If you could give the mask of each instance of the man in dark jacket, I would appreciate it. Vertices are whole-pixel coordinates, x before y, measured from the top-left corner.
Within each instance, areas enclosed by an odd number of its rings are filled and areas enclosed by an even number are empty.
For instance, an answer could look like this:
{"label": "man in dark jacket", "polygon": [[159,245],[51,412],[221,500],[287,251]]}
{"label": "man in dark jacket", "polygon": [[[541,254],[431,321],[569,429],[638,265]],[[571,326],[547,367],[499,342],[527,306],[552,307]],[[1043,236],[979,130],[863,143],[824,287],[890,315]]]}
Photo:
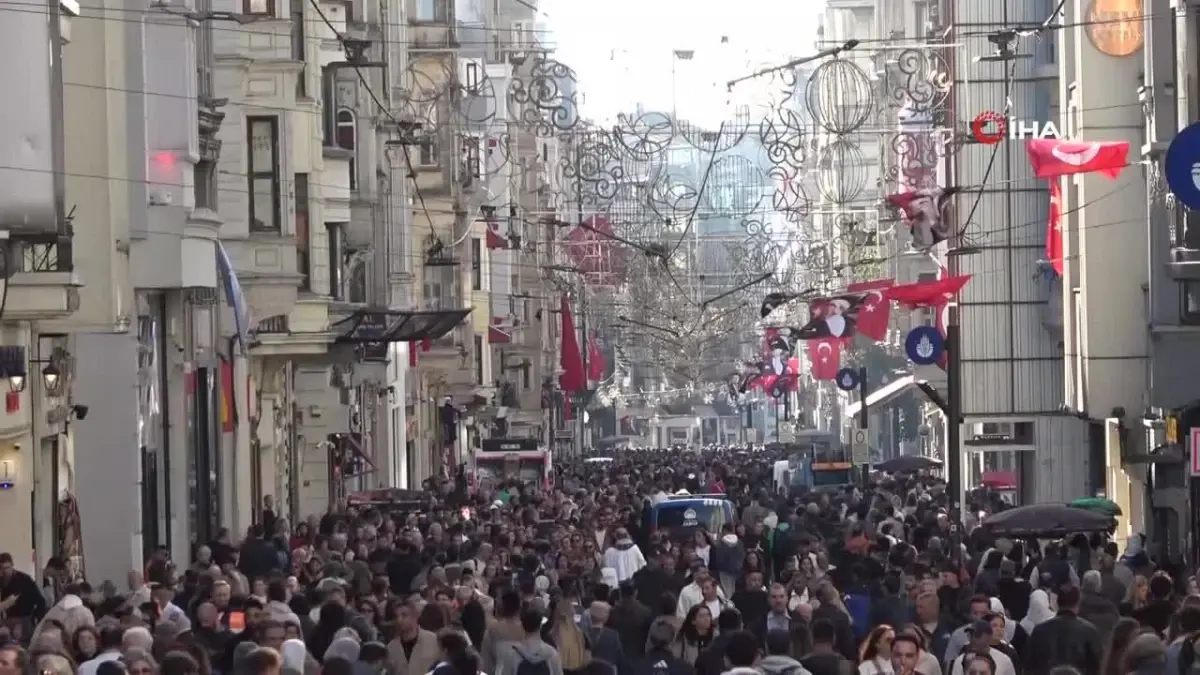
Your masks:
{"label": "man in dark jacket", "polygon": [[814,675],[853,675],[857,670],[854,662],[839,654],[836,646],[837,634],[837,628],[830,621],[823,619],[815,619],[812,623],[812,636],[813,648],[812,653],[799,660],[802,666]]}
{"label": "man in dark jacket", "polygon": [[240,550],[238,560],[238,570],[249,579],[266,579],[279,569],[279,558],[273,543],[265,538],[262,526],[254,524],[249,531],[249,535],[243,543]]}
{"label": "man in dark jacket", "polygon": [[637,657],[644,654],[647,635],[654,616],[650,609],[638,601],[633,583],[628,581],[619,584],[620,599],[610,614],[609,625],[620,636],[624,653],[629,657]]}
{"label": "man in dark jacket", "polygon": [[1057,666],[1070,666],[1084,673],[1100,673],[1103,645],[1095,626],[1079,617],[1080,593],[1078,588],[1067,586],[1058,593],[1059,610],[1057,616],[1036,626],[1027,640],[1025,653],[1022,660],[1026,665],[1026,675],[1046,675]]}
{"label": "man in dark jacket", "polygon": [[696,662],[696,675],[721,675],[727,670],[726,663],[726,648],[730,639],[742,629],[742,616],[733,606],[722,610],[717,619],[718,634],[709,646],[701,652]]}
{"label": "man in dark jacket", "polygon": [[1079,609],[1080,618],[1088,621],[1096,628],[1101,640],[1106,643],[1120,617],[1117,605],[1103,594],[1103,580],[1100,572],[1095,569],[1084,573],[1081,580],[1082,594]]}
{"label": "man in dark jacket", "polygon": [[817,598],[820,602],[820,606],[813,611],[813,621],[826,620],[836,628],[836,647],[839,652],[848,659],[856,659],[857,646],[850,617],[842,608],[843,602],[839,596],[837,590],[832,584],[824,583],[817,589]]}
{"label": "man in dark jacket", "polygon": [[403,539],[398,541],[394,552],[387,563],[386,572],[392,593],[404,597],[411,593],[414,580],[420,575],[422,568],[420,557],[409,540]]}
{"label": "man in dark jacket", "polygon": [[870,610],[871,626],[883,625],[902,626],[908,623],[911,613],[907,600],[901,595],[902,589],[902,583],[900,577],[895,574],[888,574],[882,581],[881,595],[872,601]]}
{"label": "man in dark jacket", "polygon": [[628,663],[625,657],[621,638],[618,633],[607,625],[611,615],[611,608],[608,604],[601,602],[593,602],[589,608],[587,618],[591,620],[585,632],[589,643],[591,652],[594,658],[611,664],[619,675],[628,675]]}
{"label": "man in dark jacket", "polygon": [[666,550],[650,556],[647,561],[647,565],[633,575],[632,581],[637,593],[638,599],[647,606],[655,606],[664,591],[668,591],[677,596],[683,585],[681,575],[676,574],[676,557]]}
{"label": "man in dark jacket", "polygon": [[653,621],[647,634],[646,653],[633,661],[629,675],[694,675],[695,671],[692,665],[674,655],[671,648],[676,636],[675,629],[669,618],[659,617]]}

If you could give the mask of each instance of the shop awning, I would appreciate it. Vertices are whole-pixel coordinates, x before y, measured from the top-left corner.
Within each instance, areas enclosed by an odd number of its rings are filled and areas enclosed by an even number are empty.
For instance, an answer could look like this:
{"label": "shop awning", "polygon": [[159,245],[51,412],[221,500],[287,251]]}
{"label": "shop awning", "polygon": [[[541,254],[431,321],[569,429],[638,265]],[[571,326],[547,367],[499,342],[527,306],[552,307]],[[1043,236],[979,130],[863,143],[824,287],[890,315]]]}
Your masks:
{"label": "shop awning", "polygon": [[360,344],[398,342],[414,342],[443,337],[464,320],[471,312],[470,308],[450,310],[418,310],[414,311],[364,308],[356,310],[347,317],[335,322],[331,327],[335,343]]}
{"label": "shop awning", "polygon": [[[899,378],[892,382],[874,391],[867,396],[867,404],[869,409],[878,406],[887,405],[911,388],[917,386],[918,381],[910,374]],[[852,417],[858,415],[861,408],[861,402],[855,401],[845,406],[842,414],[846,417]]]}

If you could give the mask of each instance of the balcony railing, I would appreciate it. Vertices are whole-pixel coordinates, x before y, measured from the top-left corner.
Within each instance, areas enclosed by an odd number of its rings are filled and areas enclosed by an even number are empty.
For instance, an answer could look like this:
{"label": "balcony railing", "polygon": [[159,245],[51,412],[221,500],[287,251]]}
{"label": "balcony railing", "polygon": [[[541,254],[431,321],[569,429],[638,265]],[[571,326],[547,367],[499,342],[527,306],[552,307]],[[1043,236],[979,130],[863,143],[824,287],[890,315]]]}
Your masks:
{"label": "balcony railing", "polygon": [[14,241],[12,245],[16,268],[15,272],[37,273],[56,272],[68,272],[73,271],[73,247],[70,238],[53,241]]}

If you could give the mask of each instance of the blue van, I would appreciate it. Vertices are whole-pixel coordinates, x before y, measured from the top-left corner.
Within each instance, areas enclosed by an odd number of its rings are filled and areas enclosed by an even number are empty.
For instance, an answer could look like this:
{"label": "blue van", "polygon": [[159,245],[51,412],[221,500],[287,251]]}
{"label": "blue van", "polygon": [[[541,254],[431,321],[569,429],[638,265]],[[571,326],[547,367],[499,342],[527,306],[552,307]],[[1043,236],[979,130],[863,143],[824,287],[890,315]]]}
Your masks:
{"label": "blue van", "polygon": [[685,538],[702,525],[709,533],[718,534],[725,523],[734,521],[734,511],[732,503],[723,495],[684,495],[671,495],[665,500],[653,505],[650,512],[650,528],[652,532],[661,529],[667,530],[672,534],[672,538]]}

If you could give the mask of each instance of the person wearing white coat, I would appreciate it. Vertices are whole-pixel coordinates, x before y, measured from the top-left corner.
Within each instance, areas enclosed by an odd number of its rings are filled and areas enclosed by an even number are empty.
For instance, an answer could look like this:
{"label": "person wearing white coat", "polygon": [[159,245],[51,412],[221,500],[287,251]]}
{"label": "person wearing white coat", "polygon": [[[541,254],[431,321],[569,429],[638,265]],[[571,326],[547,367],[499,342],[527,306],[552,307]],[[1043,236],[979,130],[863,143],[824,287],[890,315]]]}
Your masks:
{"label": "person wearing white coat", "polygon": [[646,561],[639,547],[632,541],[627,531],[620,529],[616,532],[614,545],[606,550],[603,557],[603,567],[610,568],[616,572],[618,584],[631,579],[635,574],[646,566]]}

